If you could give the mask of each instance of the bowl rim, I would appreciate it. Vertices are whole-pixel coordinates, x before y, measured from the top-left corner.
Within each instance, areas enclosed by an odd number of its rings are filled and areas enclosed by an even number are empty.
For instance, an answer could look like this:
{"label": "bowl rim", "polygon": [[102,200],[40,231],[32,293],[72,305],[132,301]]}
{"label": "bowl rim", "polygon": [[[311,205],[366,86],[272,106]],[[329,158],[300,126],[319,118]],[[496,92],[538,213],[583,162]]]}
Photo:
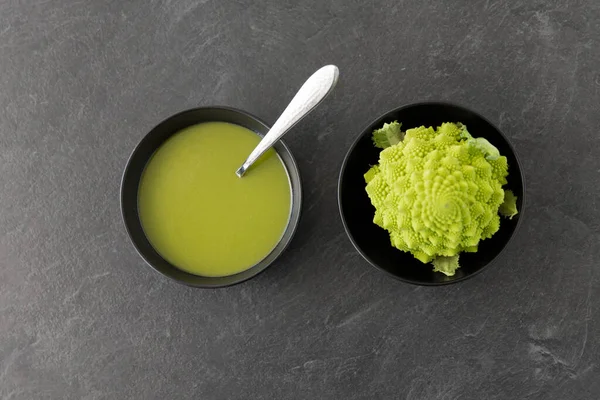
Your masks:
{"label": "bowl rim", "polygon": [[[456,103],[445,101],[422,101],[418,102],[405,104],[391,109],[372,120],[364,127],[353,141],[346,153],[343,160],[338,178],[338,189],[337,198],[339,215],[346,233],[356,251],[372,266],[397,280],[407,283],[420,286],[443,286],[465,281],[477,275],[495,263],[513,240],[520,228],[525,214],[526,202],[526,183],[521,161],[516,150],[507,136],[494,124],[479,113],[467,107]],[[495,129],[505,141],[512,152],[516,160],[523,188],[523,194],[521,198],[521,207],[516,225],[508,240],[501,250],[496,254],[492,260],[476,271],[470,274],[452,280],[440,282],[428,282],[418,281],[402,277],[394,274],[381,267],[368,256],[360,247],[356,241],[349,228],[344,215],[342,205],[342,197],[343,179],[350,156],[353,152],[362,138],[367,134],[371,134],[367,130],[377,122],[386,119],[387,115],[417,106],[444,106],[459,109],[473,114],[487,123]]]}
{"label": "bowl rim", "polygon": [[[287,164],[277,152],[287,173],[290,186],[290,216],[281,237],[275,246],[283,242],[283,246],[279,248],[277,256],[272,260],[252,273],[226,283],[216,283],[212,284],[202,283],[194,283],[180,279],[162,271],[150,262],[144,251],[140,247],[132,232],[126,217],[127,210],[124,204],[125,198],[125,180],[132,166],[133,159],[152,132],[163,124],[184,114],[196,112],[225,111],[235,113],[252,120],[263,126],[265,130],[264,134],[249,129],[261,137],[269,131],[271,127],[261,119],[246,111],[234,107],[217,105],[212,105],[189,108],[168,116],[157,123],[142,136],[128,156],[125,167],[122,172],[119,193],[119,202],[121,219],[129,239],[137,253],[150,268],[161,275],[180,284],[190,287],[204,289],[214,289],[234,286],[254,278],[270,267],[285,251],[291,243],[298,228],[302,210],[303,197],[302,180],[297,162],[290,149],[282,139],[275,144],[283,148],[288,158]],[[261,261],[247,269],[236,274],[222,277],[223,278],[231,278],[244,273],[256,267],[275,251],[276,246]],[[158,254],[162,259],[173,268],[178,268]],[[297,180],[297,188],[293,189],[292,178]],[[199,276],[180,270],[185,274],[195,278]],[[170,137],[178,132],[172,132]],[[151,155],[146,161],[150,160]]]}

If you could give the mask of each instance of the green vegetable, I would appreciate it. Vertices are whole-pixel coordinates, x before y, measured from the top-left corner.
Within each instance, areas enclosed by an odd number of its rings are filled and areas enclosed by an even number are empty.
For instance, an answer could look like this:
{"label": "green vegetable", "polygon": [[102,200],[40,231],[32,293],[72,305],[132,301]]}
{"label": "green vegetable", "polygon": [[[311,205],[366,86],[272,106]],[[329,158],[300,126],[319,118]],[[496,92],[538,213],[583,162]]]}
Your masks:
{"label": "green vegetable", "polygon": [[396,144],[404,139],[404,134],[401,130],[401,123],[395,121],[389,124],[385,122],[382,128],[374,131],[372,137],[375,147],[383,149]]}
{"label": "green vegetable", "polygon": [[443,273],[448,276],[454,276],[455,272],[460,266],[458,262],[459,256],[457,255],[449,257],[440,256],[436,257],[433,261],[434,271]]}
{"label": "green vegetable", "polygon": [[516,204],[517,198],[511,190],[505,190],[505,196],[503,204],[500,206],[499,211],[502,216],[507,217],[511,220],[518,212]]}
{"label": "green vegetable", "polygon": [[377,147],[385,147],[380,154],[379,164],[372,167],[365,175],[367,193],[375,208],[374,223],[388,231],[393,246],[412,255],[424,263],[433,262],[435,270],[451,276],[459,266],[458,255],[462,252],[476,252],[480,241],[489,238],[498,231],[500,225],[499,208],[504,203],[505,216],[513,217],[516,213],[516,201],[510,202],[501,186],[507,183],[508,167],[506,157],[500,155],[499,150],[483,138],[473,138],[463,124],[445,123],[436,129],[421,127],[407,130],[404,136],[400,131],[400,124],[395,122],[373,132],[373,141]]}

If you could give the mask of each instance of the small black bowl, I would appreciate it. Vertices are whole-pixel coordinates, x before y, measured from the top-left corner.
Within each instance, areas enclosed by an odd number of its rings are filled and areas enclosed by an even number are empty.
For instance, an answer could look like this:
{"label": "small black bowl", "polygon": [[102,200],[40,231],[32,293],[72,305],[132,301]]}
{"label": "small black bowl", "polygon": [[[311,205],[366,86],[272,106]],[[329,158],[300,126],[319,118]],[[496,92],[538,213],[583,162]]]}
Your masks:
{"label": "small black bowl", "polygon": [[[516,153],[508,140],[494,125],[478,114],[461,106],[439,102],[412,104],[394,109],[384,114],[366,127],[350,148],[342,165],[338,188],[338,200],[342,222],[349,237],[358,252],[371,264],[398,279],[409,283],[421,285],[441,285],[462,281],[478,273],[486,266],[490,264],[500,255],[515,233],[523,216],[524,198],[524,179]],[[391,121],[401,122],[403,130],[421,126],[438,126],[445,122],[463,122],[474,137],[483,137],[499,149],[500,153],[508,158],[509,169],[508,184],[503,188],[510,189],[518,197],[517,204],[519,214],[512,219],[502,218],[499,231],[491,238],[480,242],[478,253],[464,253],[460,255],[460,267],[454,276],[450,277],[438,272],[433,272],[433,266],[421,263],[410,254],[401,251],[391,246],[388,232],[373,223],[374,209],[365,191],[364,173],[373,165],[378,163],[380,150],[374,147],[371,139],[372,131]]]}
{"label": "small black bowl", "polygon": [[242,126],[255,132],[260,136],[264,136],[270,128],[259,119],[243,111],[225,107],[202,107],[184,111],[166,119],[149,132],[132,152],[124,172],[121,185],[121,209],[126,229],[133,244],[140,256],[155,270],[177,282],[196,287],[212,288],[230,286],[252,278],[264,270],[275,261],[290,243],[299,221],[302,197],[300,177],[298,167],[288,147],[281,140],[273,146],[285,166],[289,178],[291,191],[291,211],[287,226],[279,242],[267,257],[249,269],[233,275],[221,277],[206,277],[190,274],[179,269],[167,261],[152,247],[143,230],[138,213],[138,192],[141,176],[149,160],[156,150],[169,138],[186,127],[204,122],[222,121]]}

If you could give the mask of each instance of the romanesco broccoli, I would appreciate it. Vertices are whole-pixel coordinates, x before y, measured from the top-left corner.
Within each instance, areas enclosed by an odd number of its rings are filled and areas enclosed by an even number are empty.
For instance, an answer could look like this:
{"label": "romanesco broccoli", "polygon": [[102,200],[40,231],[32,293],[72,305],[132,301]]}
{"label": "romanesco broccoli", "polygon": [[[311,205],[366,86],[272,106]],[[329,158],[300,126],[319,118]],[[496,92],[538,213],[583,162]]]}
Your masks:
{"label": "romanesco broccoli", "polygon": [[[433,261],[434,270],[452,276],[458,267],[458,255],[462,252],[476,252],[480,240],[490,238],[500,227],[499,208],[505,201],[505,192],[501,186],[507,183],[508,168],[507,159],[491,144],[483,138],[473,138],[463,124],[445,123],[435,130],[431,127],[420,127],[408,130],[402,136],[399,123],[395,122],[373,132],[375,146],[384,148],[380,154],[379,164],[372,167],[365,175],[367,193],[375,209],[374,223],[388,231],[393,246],[412,255],[424,263]],[[515,201],[508,198],[502,210],[503,214],[512,217],[517,213]]]}

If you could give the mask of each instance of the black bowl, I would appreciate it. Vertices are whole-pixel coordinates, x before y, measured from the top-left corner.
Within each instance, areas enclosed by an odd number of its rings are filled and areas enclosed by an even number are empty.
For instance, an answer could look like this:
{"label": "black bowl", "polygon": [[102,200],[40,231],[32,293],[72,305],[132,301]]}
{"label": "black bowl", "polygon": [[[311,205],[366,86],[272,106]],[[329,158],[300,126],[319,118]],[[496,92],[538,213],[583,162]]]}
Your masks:
{"label": "black bowl", "polygon": [[156,150],[171,136],[189,126],[200,123],[218,121],[233,123],[248,128],[262,137],[269,131],[269,127],[259,119],[245,112],[236,109],[224,107],[203,107],[184,111],[166,119],[149,132],[132,152],[124,172],[121,187],[121,208],[126,229],[133,244],[139,254],[153,269],[178,282],[191,286],[209,288],[228,286],[242,282],[255,276],[267,268],[286,249],[294,234],[299,220],[302,200],[300,176],[297,165],[288,147],[280,140],[274,147],[287,171],[290,182],[292,198],[290,217],[284,233],[276,246],[267,257],[252,267],[235,275],[220,277],[204,277],[190,274],[179,269],[164,259],[152,246],[145,235],[138,214],[138,190],[141,177],[147,163]]}
{"label": "black bowl", "polygon": [[[441,285],[462,281],[478,273],[486,266],[490,264],[500,255],[515,233],[523,217],[524,197],[524,179],[516,153],[508,140],[494,125],[478,114],[461,106],[439,102],[413,104],[394,109],[384,114],[366,127],[350,148],[342,165],[338,188],[338,201],[342,220],[348,236],[359,253],[371,264],[398,279],[409,283],[423,285]],[[431,264],[424,264],[414,258],[411,254],[403,252],[391,246],[388,232],[373,223],[374,209],[365,191],[364,173],[373,165],[378,163],[380,150],[374,147],[371,138],[372,132],[384,124],[397,120],[402,123],[403,130],[424,125],[437,127],[445,122],[463,122],[474,137],[483,137],[499,149],[500,153],[508,158],[509,169],[508,184],[503,188],[512,190],[518,198],[517,203],[519,214],[512,219],[502,218],[499,231],[491,238],[480,242],[479,249],[477,253],[464,253],[460,255],[460,267],[454,276],[450,277],[438,272],[434,272]]]}

